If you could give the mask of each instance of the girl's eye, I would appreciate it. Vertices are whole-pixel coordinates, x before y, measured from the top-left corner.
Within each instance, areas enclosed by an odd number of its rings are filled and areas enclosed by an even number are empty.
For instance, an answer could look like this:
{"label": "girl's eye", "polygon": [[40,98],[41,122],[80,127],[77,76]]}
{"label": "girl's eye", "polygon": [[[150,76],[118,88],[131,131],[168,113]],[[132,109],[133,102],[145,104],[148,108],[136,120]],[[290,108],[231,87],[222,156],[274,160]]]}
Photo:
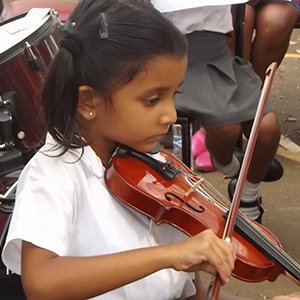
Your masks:
{"label": "girl's eye", "polygon": [[176,90],[174,94],[174,95],[179,94],[181,94],[184,93],[180,90]]}
{"label": "girl's eye", "polygon": [[160,101],[161,98],[159,97],[154,97],[156,98],[147,99],[146,101],[149,106],[153,106],[154,105],[159,101]]}

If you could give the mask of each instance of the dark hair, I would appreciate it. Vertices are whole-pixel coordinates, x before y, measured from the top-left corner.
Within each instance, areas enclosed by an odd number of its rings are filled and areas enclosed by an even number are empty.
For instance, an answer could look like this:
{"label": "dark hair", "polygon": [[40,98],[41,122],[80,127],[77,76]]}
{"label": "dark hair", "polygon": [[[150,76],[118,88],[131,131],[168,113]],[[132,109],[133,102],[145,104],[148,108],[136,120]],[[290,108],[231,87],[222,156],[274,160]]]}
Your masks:
{"label": "dark hair", "polygon": [[67,21],[61,42],[61,46],[52,63],[44,88],[42,97],[48,132],[66,149],[83,147],[85,142],[76,130],[76,113],[78,98],[79,86],[87,85],[100,92],[105,99],[109,100],[113,90],[130,81],[153,56],[170,54],[181,57],[187,53],[187,44],[185,38],[174,25],[165,18],[148,1],[128,0],[84,0],[79,3]]}

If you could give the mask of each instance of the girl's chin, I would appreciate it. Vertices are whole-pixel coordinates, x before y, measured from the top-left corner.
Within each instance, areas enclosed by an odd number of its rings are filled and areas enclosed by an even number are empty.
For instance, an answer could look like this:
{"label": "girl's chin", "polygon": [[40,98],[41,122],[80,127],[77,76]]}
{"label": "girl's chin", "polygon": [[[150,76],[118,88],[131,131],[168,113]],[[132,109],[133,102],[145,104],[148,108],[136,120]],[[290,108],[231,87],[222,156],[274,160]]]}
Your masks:
{"label": "girl's chin", "polygon": [[160,150],[161,145],[159,144],[161,143],[157,142],[153,145],[153,147],[146,152],[151,153],[158,153]]}
{"label": "girl's chin", "polygon": [[140,145],[136,147],[134,146],[128,146],[131,148],[135,150],[136,151],[144,153],[157,153],[160,149],[160,143],[158,142],[153,142],[153,143],[145,145]]}

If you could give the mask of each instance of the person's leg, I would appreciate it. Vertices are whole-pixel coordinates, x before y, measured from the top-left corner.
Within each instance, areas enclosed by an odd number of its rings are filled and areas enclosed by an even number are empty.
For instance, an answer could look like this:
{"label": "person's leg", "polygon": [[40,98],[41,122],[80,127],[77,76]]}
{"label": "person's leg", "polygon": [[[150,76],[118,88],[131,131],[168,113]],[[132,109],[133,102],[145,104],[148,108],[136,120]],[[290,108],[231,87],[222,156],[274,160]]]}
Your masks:
{"label": "person's leg", "polygon": [[[237,141],[241,133],[241,124],[234,124],[215,129],[207,129],[207,147],[211,152],[212,161],[217,170],[229,177],[233,179],[229,183],[228,190],[229,192],[229,187],[232,191],[228,193],[231,200],[233,197],[237,179],[236,178],[239,173],[241,165],[240,161],[234,153],[234,151]],[[243,191],[241,197],[241,201],[240,210],[244,212],[250,219],[257,220],[261,217],[261,213],[259,205],[256,200],[259,194],[260,183],[255,183],[253,184],[246,180],[243,187]],[[250,203],[250,207],[245,208],[242,206],[246,203]]]}
{"label": "person's leg", "polygon": [[[249,169],[241,197],[241,210],[251,219],[261,221],[261,216],[263,211],[260,205],[259,194],[260,186],[270,168],[272,161],[274,164],[274,158],[278,147],[280,136],[280,127],[279,122],[275,113],[272,112],[265,115],[261,121],[259,130],[254,150],[249,167]],[[230,199],[233,195],[237,181],[235,177],[239,174],[241,159],[237,157],[234,149],[242,131],[248,138],[251,130],[252,122],[245,122],[243,125],[237,124],[228,125],[217,128],[207,128],[206,143],[208,150],[210,151],[213,163],[217,170],[228,176],[233,178],[230,182],[228,188]]]}
{"label": "person's leg", "polygon": [[296,8],[291,3],[275,2],[269,2],[265,3],[263,2],[256,7],[256,17],[255,28],[256,26],[255,36],[252,45],[252,49],[250,59],[254,69],[256,72],[263,80],[265,76],[265,72],[270,63],[275,62],[280,64],[287,50],[292,31],[298,18],[298,13]]}
{"label": "person's leg", "polygon": [[[253,183],[257,183],[262,182],[276,154],[278,147],[281,133],[280,126],[276,113],[272,112],[267,114],[262,118],[255,146],[248,173],[247,180]],[[252,124],[248,123],[243,124],[243,131],[245,136],[249,136]]]}
{"label": "person's leg", "polygon": [[238,173],[240,168],[240,164],[236,157],[233,156],[234,148],[235,148],[240,137],[242,132],[242,126],[238,123],[215,128],[206,128],[206,144],[207,148],[211,155],[212,161],[217,170],[221,172],[230,177],[235,177]]}
{"label": "person's leg", "polygon": [[[274,163],[274,159],[278,146],[281,132],[279,123],[276,114],[272,112],[265,115],[261,121],[261,123],[251,159],[246,180],[244,184],[241,199],[241,205],[240,209],[251,219],[261,222],[261,219],[263,212],[261,205],[260,186],[267,173],[271,168],[271,164]],[[237,181],[234,177],[230,182],[228,186],[228,191],[231,198],[232,198],[236,185]],[[244,134],[248,137],[252,126],[252,122],[248,122],[243,125]],[[273,170],[276,171],[276,166]]]}
{"label": "person's leg", "polygon": [[[274,158],[278,147],[281,131],[279,122],[277,116],[273,111],[264,116],[261,122],[256,142],[247,177],[248,182],[259,183],[264,180],[266,173],[267,173]],[[212,157],[213,162],[218,169],[230,177],[234,177],[239,171],[239,167],[230,174],[226,174],[223,170],[220,170],[221,166],[227,166],[231,163],[238,139],[239,139],[242,132],[248,138],[251,130],[252,122],[245,122],[243,125],[239,124],[233,124],[215,128],[206,128],[206,145]]]}
{"label": "person's leg", "polygon": [[250,5],[245,5],[245,13],[244,22],[243,41],[243,55],[245,59],[250,60],[252,43],[255,25],[255,8]]}

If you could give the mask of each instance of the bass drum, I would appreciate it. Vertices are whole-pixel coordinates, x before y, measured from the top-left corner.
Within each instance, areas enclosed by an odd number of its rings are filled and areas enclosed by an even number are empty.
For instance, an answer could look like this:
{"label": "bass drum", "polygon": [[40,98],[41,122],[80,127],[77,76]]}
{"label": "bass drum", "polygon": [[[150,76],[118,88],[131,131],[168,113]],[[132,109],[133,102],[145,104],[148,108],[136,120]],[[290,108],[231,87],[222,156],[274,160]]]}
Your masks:
{"label": "bass drum", "polygon": [[0,44],[0,95],[11,95],[14,108],[13,125],[13,140],[16,148],[20,150],[25,156],[33,153],[43,144],[45,135],[45,121],[41,103],[41,91],[47,74],[48,68],[58,50],[58,46],[61,32],[61,22],[57,14],[51,9],[38,9],[34,8],[24,15],[7,20],[0,24],[0,39],[5,42]]}
{"label": "bass drum", "polygon": [[[79,2],[79,0],[66,0],[62,1],[60,0],[45,0],[41,1],[39,0],[11,0],[9,1],[4,1],[4,6],[2,16],[2,20],[8,19],[29,11],[32,7],[38,8],[49,7],[53,9],[58,12],[61,22],[65,22],[71,13]],[[0,13],[1,11],[1,3],[2,1],[0,0]]]}
{"label": "bass drum", "polygon": [[[41,101],[41,91],[50,65],[58,49],[61,30],[61,22],[57,14],[51,9],[33,9],[27,13],[13,18],[0,23],[0,37],[1,41],[0,48],[0,112],[4,112],[1,116],[0,141],[3,146],[3,140],[8,141],[10,135],[14,146],[0,153],[1,163],[0,191],[1,195],[0,202],[0,253],[2,253],[14,205],[14,193],[10,191],[15,188],[18,177],[18,172],[10,173],[10,171],[18,169],[23,162],[16,161],[20,151],[25,163],[43,143],[46,132],[45,121]],[[22,288],[20,276],[8,272],[1,259],[0,261],[0,281],[1,299],[12,300],[19,300],[26,299]],[[6,108],[12,117],[12,125],[11,130],[3,130],[3,116]],[[11,166],[7,167],[9,161]]]}

